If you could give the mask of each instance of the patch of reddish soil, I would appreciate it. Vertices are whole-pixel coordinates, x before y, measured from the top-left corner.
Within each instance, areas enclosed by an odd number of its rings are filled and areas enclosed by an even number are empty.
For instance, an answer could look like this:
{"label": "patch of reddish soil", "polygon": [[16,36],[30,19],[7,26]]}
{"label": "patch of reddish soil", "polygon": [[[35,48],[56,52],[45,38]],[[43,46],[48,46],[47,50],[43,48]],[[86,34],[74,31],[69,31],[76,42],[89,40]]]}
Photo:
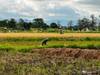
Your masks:
{"label": "patch of reddish soil", "polygon": [[100,60],[100,50],[98,49],[99,50],[89,49],[91,50],[87,49],[79,49],[65,48],[48,48],[44,49],[34,49],[30,52],[26,53],[14,53],[16,54],[12,53],[0,53],[0,62],[7,63],[19,63],[21,64],[28,63],[32,64],[30,63],[35,63],[46,62],[44,61],[48,62],[47,61],[49,62],[51,60],[56,60],[54,61],[58,60],[63,61],[68,61],[66,60],[70,61],[74,59],[87,59],[85,60],[93,59]]}
{"label": "patch of reddish soil", "polygon": [[[91,49],[79,49],[65,48],[49,48],[47,49],[42,49],[38,50],[41,55],[47,57],[68,57],[77,58],[90,59],[100,59],[100,50],[98,49],[99,50]],[[33,51],[34,51],[34,50],[33,49]]]}

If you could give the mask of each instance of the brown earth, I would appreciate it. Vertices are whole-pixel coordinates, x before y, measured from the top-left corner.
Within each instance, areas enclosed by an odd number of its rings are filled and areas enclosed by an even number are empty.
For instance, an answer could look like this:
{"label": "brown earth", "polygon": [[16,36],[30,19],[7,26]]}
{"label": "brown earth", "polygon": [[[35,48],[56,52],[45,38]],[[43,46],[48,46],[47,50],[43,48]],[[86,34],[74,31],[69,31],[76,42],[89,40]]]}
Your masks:
{"label": "brown earth", "polygon": [[90,49],[92,50],[86,49],[79,49],[65,48],[49,48],[45,49],[34,49],[30,52],[26,53],[6,53],[8,52],[4,53],[0,53],[0,61],[4,63],[20,63],[21,64],[28,63],[32,64],[30,63],[35,63],[36,62],[37,64],[38,60],[40,62],[41,61],[42,62],[52,60],[60,60],[64,61],[76,59],[84,59],[88,60],[93,59],[100,60],[100,50],[98,49],[99,50]]}
{"label": "brown earth", "polygon": [[[68,57],[75,58],[90,59],[99,59],[100,61],[100,50],[98,49],[99,50],[92,49],[88,50],[90,49],[79,49],[65,48],[49,48],[47,49],[46,49],[36,50],[39,51],[40,54],[45,57],[66,57],[64,58]],[[34,50],[33,51],[34,53]]]}
{"label": "brown earth", "polygon": [[[92,75],[100,75],[100,71],[99,73],[100,67],[100,50],[98,49],[99,50],[92,49],[88,50],[90,49],[80,49],[64,48],[49,48],[45,49],[34,49],[30,52],[24,53],[18,52],[20,53],[13,52],[9,53],[11,52],[0,52],[0,75],[81,75],[82,73],[82,69],[84,72],[84,70],[88,73]],[[87,75],[89,74],[85,74],[83,75]]]}

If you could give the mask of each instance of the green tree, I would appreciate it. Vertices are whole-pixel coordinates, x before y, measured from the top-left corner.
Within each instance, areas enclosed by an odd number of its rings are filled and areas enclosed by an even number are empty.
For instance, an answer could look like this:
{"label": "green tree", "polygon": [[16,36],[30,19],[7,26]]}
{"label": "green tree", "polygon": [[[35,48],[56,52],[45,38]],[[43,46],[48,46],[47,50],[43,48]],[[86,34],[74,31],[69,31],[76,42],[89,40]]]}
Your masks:
{"label": "green tree", "polygon": [[7,27],[8,24],[8,20],[6,19],[4,20],[0,20],[0,27]]}
{"label": "green tree", "polygon": [[20,18],[18,23],[17,24],[17,29],[22,30],[24,30],[24,20],[21,18]]}
{"label": "green tree", "polygon": [[96,30],[96,17],[93,15],[89,16],[91,17],[91,21],[90,28],[92,30]]}
{"label": "green tree", "polygon": [[84,19],[79,19],[78,22],[78,28],[80,31],[87,28],[89,29],[90,27],[90,20],[87,18],[82,18]]}
{"label": "green tree", "polygon": [[32,27],[35,28],[47,29],[49,27],[44,21],[42,18],[37,18],[33,20],[33,22]]}
{"label": "green tree", "polygon": [[41,18],[37,18],[33,20],[33,27],[36,28],[41,28],[44,23],[43,19]]}
{"label": "green tree", "polygon": [[7,28],[17,29],[16,28],[16,20],[13,18],[11,18],[8,22]]}
{"label": "green tree", "polygon": [[31,22],[27,23],[28,22],[24,22],[23,25],[25,27],[22,27],[26,30],[30,30],[31,26]]}
{"label": "green tree", "polygon": [[59,26],[55,23],[54,22],[50,24],[50,27],[53,28],[59,28]]}
{"label": "green tree", "polygon": [[73,21],[71,19],[68,23],[68,30],[72,30],[73,28]]}

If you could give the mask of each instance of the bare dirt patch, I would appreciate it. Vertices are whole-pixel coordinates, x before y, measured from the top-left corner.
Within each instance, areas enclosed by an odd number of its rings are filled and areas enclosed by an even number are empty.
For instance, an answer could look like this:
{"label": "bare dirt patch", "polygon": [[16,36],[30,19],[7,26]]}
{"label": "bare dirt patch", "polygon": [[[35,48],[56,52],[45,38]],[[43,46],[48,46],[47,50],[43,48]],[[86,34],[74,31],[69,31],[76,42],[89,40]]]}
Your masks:
{"label": "bare dirt patch", "polygon": [[20,53],[8,52],[0,52],[0,75],[82,75],[82,69],[84,72],[84,70],[88,73],[93,73],[93,75],[100,75],[100,50],[96,50],[92,49],[91,50],[87,49],[79,49],[63,48],[49,48],[45,49],[34,49],[30,52],[24,53],[18,52]]}
{"label": "bare dirt patch", "polygon": [[6,53],[8,52],[4,53],[1,53],[0,56],[0,61],[4,63],[20,63],[21,64],[28,63],[32,64],[31,63],[39,62],[37,61],[41,62],[39,61],[43,62],[41,61],[57,60],[61,60],[64,61],[76,59],[81,59],[92,60],[93,59],[100,60],[100,50],[96,50],[92,49],[91,50],[87,49],[79,49],[65,48],[47,48],[45,49],[34,49],[30,52],[26,53]]}
{"label": "bare dirt patch", "polygon": [[[83,58],[83,59],[100,59],[100,50],[98,49],[98,50],[95,50],[96,49],[48,48],[48,49],[39,49],[39,50],[37,50],[37,51],[39,51],[39,54],[41,54],[42,56],[44,56],[44,57],[63,57],[64,58],[64,57],[71,57],[71,58]],[[34,53],[34,50],[33,50]],[[36,51],[36,50],[35,50]]]}

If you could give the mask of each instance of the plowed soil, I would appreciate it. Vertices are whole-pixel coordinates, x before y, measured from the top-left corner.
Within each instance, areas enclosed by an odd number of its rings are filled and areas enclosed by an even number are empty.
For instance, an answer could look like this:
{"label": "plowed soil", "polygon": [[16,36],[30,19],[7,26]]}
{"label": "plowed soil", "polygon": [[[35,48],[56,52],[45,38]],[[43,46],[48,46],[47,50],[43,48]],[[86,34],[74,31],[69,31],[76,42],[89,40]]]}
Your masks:
{"label": "plowed soil", "polygon": [[[100,71],[99,73],[100,67],[100,50],[98,49],[99,50],[92,49],[88,50],[90,49],[80,49],[64,48],[48,48],[44,49],[33,49],[32,51],[25,53],[18,52],[20,53],[18,53],[14,52],[16,53],[11,52],[13,53],[5,52],[0,52],[0,75],[83,75],[82,72],[82,70],[90,73],[91,71],[91,75],[100,75]],[[88,75],[87,73],[86,75]]]}
{"label": "plowed soil", "polygon": [[65,48],[48,48],[46,49],[34,49],[30,52],[26,53],[14,53],[16,54],[13,53],[9,54],[11,53],[6,53],[2,54],[1,52],[0,56],[0,60],[7,62],[14,63],[14,62],[17,63],[33,63],[35,61],[44,61],[44,60],[48,61],[48,58],[50,60],[54,59],[52,60],[56,59],[54,60],[58,59],[59,60],[65,59],[63,60],[66,61],[70,59],[87,59],[85,60],[93,59],[100,60],[100,50],[98,49],[99,50],[92,49],[88,50],[90,49],[79,49]]}
{"label": "plowed soil", "polygon": [[[71,57],[71,58],[83,58],[83,59],[99,59],[100,60],[100,50],[98,49],[99,50],[91,49],[89,50],[89,49],[72,49],[72,48],[48,48],[48,49],[41,49],[41,50],[37,50],[37,51],[39,51],[40,54],[45,57]],[[33,51],[34,52],[34,50]],[[35,51],[36,51],[36,50]]]}

